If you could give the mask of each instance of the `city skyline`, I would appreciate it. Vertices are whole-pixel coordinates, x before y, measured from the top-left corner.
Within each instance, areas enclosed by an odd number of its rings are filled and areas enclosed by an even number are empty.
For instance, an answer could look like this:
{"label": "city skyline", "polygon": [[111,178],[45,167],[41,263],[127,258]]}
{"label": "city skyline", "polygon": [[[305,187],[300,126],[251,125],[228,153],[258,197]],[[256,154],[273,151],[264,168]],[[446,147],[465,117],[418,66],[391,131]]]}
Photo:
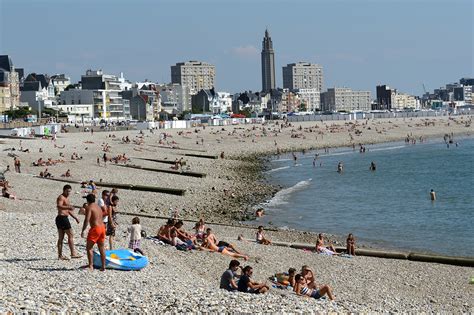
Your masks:
{"label": "city skyline", "polygon": [[[178,62],[198,60],[216,65],[216,89],[233,93],[246,90],[260,91],[261,87],[260,44],[265,27],[270,31],[275,51],[276,86],[283,87],[282,67],[289,63],[302,61],[320,64],[325,69],[324,88],[345,86],[374,92],[377,84],[387,84],[404,92],[419,95],[423,93],[423,82],[429,91],[462,77],[473,76],[472,1],[405,1],[380,3],[373,1],[364,1],[354,4],[348,1],[327,2],[289,1],[228,2],[206,1],[199,2],[139,1],[133,3],[104,1],[99,3],[88,1],[76,2],[44,0],[40,2],[0,0],[0,52],[12,56],[15,66],[24,68],[26,73],[34,72],[51,74],[64,73],[75,83],[87,69],[102,69],[106,72],[117,74],[123,71],[126,78],[132,81],[148,80],[163,83],[170,82],[170,67]],[[212,7],[212,18],[199,18],[206,13],[202,7]],[[291,21],[282,18],[291,8],[294,17]],[[173,24],[177,17],[189,17]],[[36,31],[32,31],[34,25],[42,26]]]}

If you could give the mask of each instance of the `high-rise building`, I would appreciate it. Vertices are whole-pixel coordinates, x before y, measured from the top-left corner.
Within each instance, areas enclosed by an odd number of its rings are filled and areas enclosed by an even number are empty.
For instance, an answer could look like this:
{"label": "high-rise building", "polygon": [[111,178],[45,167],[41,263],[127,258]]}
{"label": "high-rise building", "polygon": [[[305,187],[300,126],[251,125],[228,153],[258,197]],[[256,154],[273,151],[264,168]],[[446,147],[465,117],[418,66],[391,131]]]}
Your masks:
{"label": "high-rise building", "polygon": [[215,66],[208,63],[197,61],[189,61],[187,62],[175,63],[177,64],[171,67],[171,83],[187,86],[190,90],[191,95],[197,94],[200,90],[205,89],[210,89],[214,88],[215,84]]}
{"label": "high-rise building", "polygon": [[283,68],[283,89],[289,89],[292,91],[299,89],[317,89],[318,91],[322,91],[323,85],[323,68],[319,65],[306,62],[300,62],[289,64]]}
{"label": "high-rise building", "polygon": [[265,31],[265,36],[262,43],[261,61],[262,67],[262,92],[269,92],[274,89],[275,89],[276,85],[275,68],[275,59],[274,55],[273,44],[270,36],[268,30]]}

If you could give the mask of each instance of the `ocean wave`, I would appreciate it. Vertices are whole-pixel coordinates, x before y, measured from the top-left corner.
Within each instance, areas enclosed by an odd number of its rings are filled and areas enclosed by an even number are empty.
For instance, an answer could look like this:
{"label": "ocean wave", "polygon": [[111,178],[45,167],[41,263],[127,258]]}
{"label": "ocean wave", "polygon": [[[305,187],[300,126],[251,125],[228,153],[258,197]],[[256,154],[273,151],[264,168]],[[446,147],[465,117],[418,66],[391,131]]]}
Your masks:
{"label": "ocean wave", "polygon": [[296,191],[301,190],[309,186],[312,180],[311,177],[310,179],[301,181],[296,184],[293,186],[283,189],[276,193],[274,197],[265,205],[268,207],[273,207],[284,204],[287,204],[287,200],[290,194],[294,193]]}
{"label": "ocean wave", "polygon": [[370,152],[377,151],[381,151],[394,150],[404,148],[407,146],[395,146],[393,147],[378,148],[370,149]]}
{"label": "ocean wave", "polygon": [[273,160],[269,161],[271,162],[281,162],[290,161],[293,159],[275,159]]}
{"label": "ocean wave", "polygon": [[279,167],[274,169],[270,169],[270,170],[263,172],[267,174],[269,173],[272,173],[280,170],[287,169],[291,166],[282,166],[284,167]]}

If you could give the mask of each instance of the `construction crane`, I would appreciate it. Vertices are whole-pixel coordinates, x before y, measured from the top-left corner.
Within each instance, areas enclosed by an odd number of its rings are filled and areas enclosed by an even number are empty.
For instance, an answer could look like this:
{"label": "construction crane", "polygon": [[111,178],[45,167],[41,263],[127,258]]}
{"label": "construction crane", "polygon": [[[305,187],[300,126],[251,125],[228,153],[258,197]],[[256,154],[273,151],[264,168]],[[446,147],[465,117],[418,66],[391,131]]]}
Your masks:
{"label": "construction crane", "polygon": [[424,91],[424,93],[427,94],[427,91],[423,82],[422,84]]}

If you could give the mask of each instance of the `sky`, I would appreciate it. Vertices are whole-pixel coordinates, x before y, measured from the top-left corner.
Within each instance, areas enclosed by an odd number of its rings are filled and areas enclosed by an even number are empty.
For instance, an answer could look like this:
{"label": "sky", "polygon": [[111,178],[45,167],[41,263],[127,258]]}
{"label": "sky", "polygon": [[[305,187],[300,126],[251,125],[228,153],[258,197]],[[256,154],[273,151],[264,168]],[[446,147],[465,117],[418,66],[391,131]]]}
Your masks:
{"label": "sky", "polygon": [[0,54],[9,54],[16,68],[24,68],[26,73],[66,74],[76,83],[87,69],[101,69],[108,74],[123,74],[132,82],[146,80],[162,83],[171,82],[170,66],[178,62],[193,60],[208,62],[216,66],[216,90],[234,93],[248,90],[261,91],[261,73],[260,54],[264,32],[267,27],[273,40],[275,54],[277,86],[282,87],[282,67],[289,63],[304,61],[322,65],[324,73],[324,88],[344,86],[359,90],[370,90],[375,99],[375,85],[386,84],[402,92],[418,95],[423,94],[423,83],[428,91],[474,74],[474,5],[472,0],[332,0],[328,1],[308,0],[168,0],[164,1],[138,0],[129,1],[117,0],[0,0]]}

